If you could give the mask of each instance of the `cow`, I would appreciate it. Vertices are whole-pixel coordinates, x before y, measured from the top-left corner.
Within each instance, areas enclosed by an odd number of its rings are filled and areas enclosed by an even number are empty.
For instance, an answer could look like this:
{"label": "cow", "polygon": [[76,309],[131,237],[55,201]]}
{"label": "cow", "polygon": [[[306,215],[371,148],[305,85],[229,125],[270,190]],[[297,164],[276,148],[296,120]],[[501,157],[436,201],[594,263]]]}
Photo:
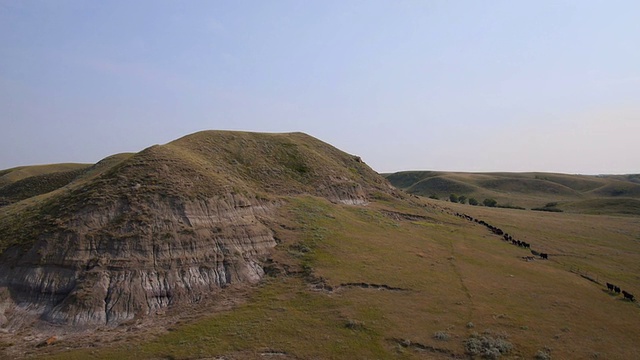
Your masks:
{"label": "cow", "polygon": [[620,294],[621,292],[621,291],[620,287],[614,285],[614,292],[617,292],[615,293]]}
{"label": "cow", "polygon": [[622,291],[622,293],[625,299],[627,299],[631,301],[634,301],[634,295],[625,291]]}
{"label": "cow", "polygon": [[608,289],[608,290],[613,292],[615,287],[613,284],[607,282],[606,285]]}
{"label": "cow", "polygon": [[540,253],[540,256],[541,258],[546,260],[547,258],[548,260],[548,254],[546,253]]}

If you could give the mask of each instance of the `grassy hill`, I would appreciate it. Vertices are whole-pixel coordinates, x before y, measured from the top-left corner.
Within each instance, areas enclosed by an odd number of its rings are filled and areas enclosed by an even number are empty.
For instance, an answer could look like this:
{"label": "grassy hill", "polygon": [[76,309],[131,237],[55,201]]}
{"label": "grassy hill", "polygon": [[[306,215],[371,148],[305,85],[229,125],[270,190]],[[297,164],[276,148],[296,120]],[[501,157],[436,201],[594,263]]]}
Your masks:
{"label": "grassy hill", "polygon": [[[278,244],[262,262],[266,275],[257,285],[232,284],[188,306],[174,306],[112,327],[104,326],[90,331],[62,330],[57,326],[26,329],[16,333],[0,331],[0,358],[91,359],[431,359],[499,358],[504,359],[638,359],[640,305],[606,290],[608,281],[640,297],[640,224],[637,216],[590,215],[589,211],[618,213],[638,207],[634,197],[601,198],[593,192],[633,182],[634,177],[577,177],[559,174],[480,174],[412,172],[387,175],[387,179],[403,189],[440,189],[442,198],[449,195],[451,187],[464,190],[459,195],[496,198],[499,202],[538,206],[550,201],[561,201],[563,214],[465,205],[409,196],[395,191],[359,159],[305,134],[257,134],[233,132],[202,132],[134,154],[116,155],[88,168],[65,186],[0,208],[0,242],[28,244],[50,220],[75,222],[82,213],[121,198],[131,202],[149,199],[149,210],[157,199],[204,199],[228,191],[251,193],[274,206],[274,214],[255,218],[271,230]],[[510,244],[481,225],[455,215],[461,212],[503,229],[514,237],[531,244],[531,251],[548,253],[548,261],[534,255],[530,250]],[[12,296],[0,287],[0,316],[3,299]],[[356,200],[365,195],[366,202],[338,200]],[[122,244],[113,239],[110,246]]]}
{"label": "grassy hill", "polygon": [[[394,191],[386,181],[355,156],[344,153],[321,141],[302,133],[270,134],[223,131],[206,131],[189,135],[164,145],[154,145],[138,153],[114,155],[92,166],[74,164],[75,170],[59,171],[63,166],[56,165],[7,171],[6,177],[21,171],[20,179],[14,175],[12,182],[0,189],[0,194],[10,206],[0,207],[0,252],[11,245],[20,244],[26,248],[32,244],[39,233],[57,231],[64,228],[64,223],[73,222],[77,213],[95,210],[118,201],[132,203],[153,201],[154,197],[185,199],[207,198],[230,192],[273,199],[281,195],[310,194],[325,196],[336,201],[363,201],[369,193]],[[132,213],[123,215],[122,223],[130,216],[135,217]]]}
{"label": "grassy hill", "polygon": [[393,185],[412,194],[443,199],[448,199],[450,194],[462,195],[482,201],[487,198],[496,199],[499,205],[514,206],[529,208],[544,208],[547,203],[558,203],[555,207],[564,211],[611,214],[639,214],[637,205],[640,200],[640,184],[637,175],[594,176],[544,173],[467,173],[424,171],[410,171],[384,175]]}
{"label": "grassy hill", "polygon": [[50,192],[68,184],[90,167],[90,164],[80,164],[67,163],[61,164],[26,166],[8,169],[4,170],[0,170],[0,207],[31,197]]}
{"label": "grassy hill", "polygon": [[3,170],[0,170],[0,187],[2,187],[15,182],[29,177],[77,170],[86,168],[91,165],[86,164],[68,163],[63,163],[59,164],[39,165],[17,167]]}

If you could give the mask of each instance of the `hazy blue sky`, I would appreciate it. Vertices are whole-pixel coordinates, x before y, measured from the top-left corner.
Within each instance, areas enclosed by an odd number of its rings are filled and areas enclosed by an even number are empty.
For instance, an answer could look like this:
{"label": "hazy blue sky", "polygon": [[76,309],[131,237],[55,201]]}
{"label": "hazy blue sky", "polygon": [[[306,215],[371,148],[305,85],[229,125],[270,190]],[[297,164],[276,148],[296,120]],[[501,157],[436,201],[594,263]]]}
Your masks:
{"label": "hazy blue sky", "polygon": [[548,171],[574,173],[639,173],[640,165],[640,1],[512,1],[407,1],[399,0],[377,1],[170,1],[0,0],[0,169],[21,165],[60,162],[95,162],[110,154],[138,150],[203,129],[228,129],[267,132],[303,131],[363,159],[378,172],[417,169],[473,171]]}

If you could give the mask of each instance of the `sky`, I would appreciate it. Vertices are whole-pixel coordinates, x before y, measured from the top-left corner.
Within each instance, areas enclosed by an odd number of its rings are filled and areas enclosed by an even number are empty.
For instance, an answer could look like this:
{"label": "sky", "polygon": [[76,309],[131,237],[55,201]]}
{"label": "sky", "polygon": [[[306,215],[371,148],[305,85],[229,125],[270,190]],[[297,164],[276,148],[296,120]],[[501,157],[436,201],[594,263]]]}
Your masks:
{"label": "sky", "polygon": [[0,169],[24,165],[67,162],[94,163],[114,153],[134,152],[201,130],[237,130],[263,132],[304,132],[358,156],[379,173],[407,170],[550,172],[582,174],[640,173],[640,1],[495,0],[489,1],[461,0],[181,1],[0,0]]}

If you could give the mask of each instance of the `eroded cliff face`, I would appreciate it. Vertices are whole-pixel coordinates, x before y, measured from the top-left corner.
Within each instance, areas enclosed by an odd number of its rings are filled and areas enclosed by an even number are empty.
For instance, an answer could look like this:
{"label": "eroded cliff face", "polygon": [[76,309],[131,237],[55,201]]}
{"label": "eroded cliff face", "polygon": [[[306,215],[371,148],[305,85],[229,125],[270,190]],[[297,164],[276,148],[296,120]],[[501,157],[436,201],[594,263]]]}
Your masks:
{"label": "eroded cliff face", "polygon": [[227,194],[216,198],[187,201],[155,197],[141,203],[114,202],[105,207],[89,207],[84,209],[58,231],[41,235],[32,248],[25,253],[16,247],[6,250],[0,259],[0,287],[4,288],[5,296],[0,297],[0,327],[20,326],[27,316],[35,316],[49,322],[79,326],[113,324],[153,313],[171,304],[197,302],[206,294],[234,283],[254,283],[261,279],[263,272],[260,261],[276,244],[272,232],[260,221],[277,205],[236,194]]}

